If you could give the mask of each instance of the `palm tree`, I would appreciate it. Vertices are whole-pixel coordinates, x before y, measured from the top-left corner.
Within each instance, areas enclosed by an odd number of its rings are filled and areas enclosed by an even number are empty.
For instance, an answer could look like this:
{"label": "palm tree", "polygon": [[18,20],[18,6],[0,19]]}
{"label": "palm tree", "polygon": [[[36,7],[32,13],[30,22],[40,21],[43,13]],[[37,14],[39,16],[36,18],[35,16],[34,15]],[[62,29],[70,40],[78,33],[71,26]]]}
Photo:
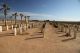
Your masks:
{"label": "palm tree", "polygon": [[11,23],[12,25],[12,16],[10,16]]}
{"label": "palm tree", "polygon": [[72,38],[76,39],[77,31],[77,25],[75,25],[73,31],[74,29],[74,37]]}
{"label": "palm tree", "polygon": [[24,16],[25,20],[25,24],[26,22],[26,20],[27,16]]}
{"label": "palm tree", "polygon": [[29,20],[30,16],[27,16],[28,20],[28,24],[29,22]]}
{"label": "palm tree", "polygon": [[15,13],[11,15],[15,16],[15,26],[16,24],[16,19],[17,21],[16,17],[18,16],[17,13]]}
{"label": "palm tree", "polygon": [[30,16],[27,16],[27,17],[29,21]]}
{"label": "palm tree", "polygon": [[72,25],[68,24],[68,28],[69,32],[68,30],[68,36],[71,36],[70,32],[71,34],[71,26]]}
{"label": "palm tree", "polygon": [[6,25],[6,21],[7,11],[10,10],[10,9],[7,4],[3,4],[2,7],[4,8],[2,8],[4,13],[5,19],[5,27]]}
{"label": "palm tree", "polygon": [[23,14],[20,14],[21,18],[21,23],[22,25],[22,20]]}
{"label": "palm tree", "polygon": [[30,16],[27,16],[27,20],[28,18],[27,23],[27,29],[29,26],[29,20]]}

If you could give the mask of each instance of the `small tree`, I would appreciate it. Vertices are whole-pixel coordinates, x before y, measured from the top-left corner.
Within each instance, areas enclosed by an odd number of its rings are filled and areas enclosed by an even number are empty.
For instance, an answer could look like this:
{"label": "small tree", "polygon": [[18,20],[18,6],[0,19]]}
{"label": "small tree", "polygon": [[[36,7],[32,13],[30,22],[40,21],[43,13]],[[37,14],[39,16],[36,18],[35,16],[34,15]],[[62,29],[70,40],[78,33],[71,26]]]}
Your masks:
{"label": "small tree", "polygon": [[21,18],[21,23],[22,25],[22,20],[23,14],[20,14]]}
{"label": "small tree", "polygon": [[13,16],[15,16],[15,26],[16,24],[16,19],[17,21],[16,17],[18,16],[17,13],[14,13]]}
{"label": "small tree", "polygon": [[12,25],[12,16],[10,16],[10,19]]}
{"label": "small tree", "polygon": [[73,31],[74,29],[74,39],[76,39],[77,31],[77,25],[75,25]]}
{"label": "small tree", "polygon": [[26,22],[26,20],[27,16],[24,16],[25,20],[25,24]]}
{"label": "small tree", "polygon": [[28,24],[29,22],[29,20],[30,16],[27,16],[28,20]]}

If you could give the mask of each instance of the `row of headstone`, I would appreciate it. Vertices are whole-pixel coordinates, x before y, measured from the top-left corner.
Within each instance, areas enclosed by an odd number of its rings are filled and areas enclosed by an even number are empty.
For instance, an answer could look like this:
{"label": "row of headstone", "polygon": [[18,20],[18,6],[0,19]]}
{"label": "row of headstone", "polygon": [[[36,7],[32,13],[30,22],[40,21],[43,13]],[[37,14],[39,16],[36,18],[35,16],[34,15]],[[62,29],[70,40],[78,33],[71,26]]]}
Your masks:
{"label": "row of headstone", "polygon": [[[28,29],[33,28],[35,23],[28,23],[30,24],[25,25],[27,24],[20,24],[19,27],[19,33],[21,34]],[[17,28],[15,26],[14,31],[14,35],[17,35]]]}
{"label": "row of headstone", "polygon": [[[4,31],[3,30],[3,26],[0,26],[0,32]],[[7,24],[6,28],[7,32],[9,30],[9,26]]]}
{"label": "row of headstone", "polygon": [[[27,30],[29,26],[29,23],[26,27],[26,24],[20,24],[19,27],[19,33],[22,34],[23,34],[23,32]],[[14,34],[17,35],[17,28],[15,26],[14,30]]]}
{"label": "row of headstone", "polygon": [[[42,22],[37,23],[27,23],[27,25],[25,24],[13,25],[9,26],[8,24],[6,27],[7,32],[11,26],[11,29],[16,37],[17,33],[18,35],[18,28],[19,30],[20,35],[21,34],[25,31],[30,28],[34,28],[42,24],[41,23]],[[3,30],[3,26],[0,26],[0,32],[4,31]],[[18,27],[17,28],[17,26],[18,26]]]}
{"label": "row of headstone", "polygon": [[[27,30],[29,25],[28,23],[26,27],[26,24],[22,25],[23,24],[20,24],[19,29],[20,34],[22,34],[23,30],[26,31],[26,28]],[[17,27],[14,26],[16,25],[11,25],[11,30],[13,30],[15,37],[17,34]],[[3,32],[3,26],[0,26],[0,32]],[[10,26],[7,25],[6,28],[7,32],[8,31]]]}
{"label": "row of headstone", "polygon": [[59,32],[64,32],[68,35],[66,36],[71,36],[72,31],[73,33],[72,37],[73,35],[75,39],[76,38],[77,32],[78,31],[80,30],[80,26],[76,24],[73,24],[61,23],[54,24],[56,23],[53,24],[59,28],[57,29],[61,31]]}

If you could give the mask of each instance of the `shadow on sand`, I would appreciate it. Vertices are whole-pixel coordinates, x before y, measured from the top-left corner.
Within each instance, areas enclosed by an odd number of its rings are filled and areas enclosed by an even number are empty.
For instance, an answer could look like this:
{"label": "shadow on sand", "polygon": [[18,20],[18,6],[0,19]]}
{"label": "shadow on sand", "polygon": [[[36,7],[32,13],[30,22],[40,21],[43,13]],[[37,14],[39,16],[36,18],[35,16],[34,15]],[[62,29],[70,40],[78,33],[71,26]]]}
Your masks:
{"label": "shadow on sand", "polygon": [[57,34],[61,34],[65,32],[60,31],[56,31]]}
{"label": "shadow on sand", "polygon": [[3,34],[0,34],[0,37],[12,36],[14,36],[13,33],[7,33]]}
{"label": "shadow on sand", "polygon": [[35,33],[35,35],[30,35],[32,36],[36,36],[45,35],[41,32],[37,32],[39,33]]}
{"label": "shadow on sand", "polygon": [[62,40],[62,42],[65,42],[70,40],[74,40],[76,38],[73,37],[71,38],[70,38]]}
{"label": "shadow on sand", "polygon": [[72,36],[68,33],[65,34],[61,36],[57,36],[60,37],[70,37]]}
{"label": "shadow on sand", "polygon": [[26,38],[25,40],[35,39],[40,38],[44,38],[44,34],[42,33],[36,33],[35,35],[31,35],[31,38]]}
{"label": "shadow on sand", "polygon": [[35,37],[27,38],[24,40],[36,39],[41,38],[45,38],[42,36],[40,37]]}
{"label": "shadow on sand", "polygon": [[21,33],[23,34],[17,33],[20,35],[29,35],[29,33]]}

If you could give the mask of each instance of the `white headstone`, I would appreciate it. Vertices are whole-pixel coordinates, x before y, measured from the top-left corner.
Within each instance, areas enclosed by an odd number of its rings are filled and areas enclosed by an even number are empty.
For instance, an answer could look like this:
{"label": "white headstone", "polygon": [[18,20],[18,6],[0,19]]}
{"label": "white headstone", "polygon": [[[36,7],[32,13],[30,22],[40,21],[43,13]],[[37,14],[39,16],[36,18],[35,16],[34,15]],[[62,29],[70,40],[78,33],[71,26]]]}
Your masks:
{"label": "white headstone", "polygon": [[14,32],[15,37],[17,34],[17,30],[15,26],[14,31]]}
{"label": "white headstone", "polygon": [[13,25],[11,26],[12,28],[13,31]]}
{"label": "white headstone", "polygon": [[24,30],[26,31],[26,23],[24,26]]}
{"label": "white headstone", "polygon": [[2,32],[2,26],[0,26],[0,32]]}
{"label": "white headstone", "polygon": [[29,26],[29,25],[27,22],[27,30]]}
{"label": "white headstone", "polygon": [[20,30],[20,34],[22,34],[22,24],[19,28]]}
{"label": "white headstone", "polygon": [[7,30],[9,30],[8,24],[6,27],[7,27]]}

